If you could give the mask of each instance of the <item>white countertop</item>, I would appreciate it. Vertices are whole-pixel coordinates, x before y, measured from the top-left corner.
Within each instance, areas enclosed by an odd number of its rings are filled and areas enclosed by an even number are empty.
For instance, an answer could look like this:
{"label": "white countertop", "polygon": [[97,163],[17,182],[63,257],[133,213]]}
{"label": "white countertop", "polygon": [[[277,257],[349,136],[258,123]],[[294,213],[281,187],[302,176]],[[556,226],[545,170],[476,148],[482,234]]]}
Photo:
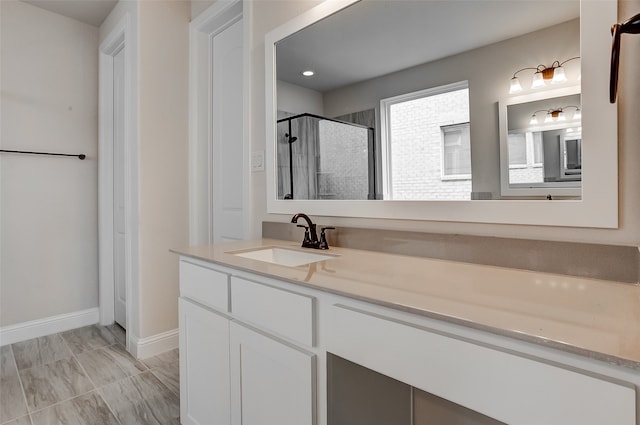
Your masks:
{"label": "white countertop", "polygon": [[178,254],[228,266],[301,285],[475,328],[549,346],[635,369],[640,369],[640,285],[497,267],[334,247],[327,251],[305,249],[305,251],[340,255],[333,259],[296,267],[288,267],[236,256],[227,252],[266,246],[278,246],[299,249],[299,242],[263,239],[172,250]]}

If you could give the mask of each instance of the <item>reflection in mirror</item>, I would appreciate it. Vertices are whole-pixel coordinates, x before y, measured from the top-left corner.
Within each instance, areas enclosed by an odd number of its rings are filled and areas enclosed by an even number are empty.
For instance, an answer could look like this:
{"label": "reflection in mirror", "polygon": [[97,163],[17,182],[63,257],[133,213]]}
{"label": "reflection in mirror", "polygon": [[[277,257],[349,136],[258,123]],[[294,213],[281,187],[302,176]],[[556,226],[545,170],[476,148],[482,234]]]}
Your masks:
{"label": "reflection in mirror", "polygon": [[501,142],[507,153],[502,169],[503,180],[502,191],[503,196],[536,196],[549,197],[568,196],[578,199],[581,195],[582,167],[582,145],[581,96],[576,87],[573,94],[557,96],[553,90],[546,93],[546,98],[534,100],[529,96],[522,96],[501,102],[500,108],[506,108],[506,124],[501,125],[507,132],[501,136]]}
{"label": "reflection in mirror", "polygon": [[[440,221],[612,228],[618,226],[617,153],[617,112],[602,92],[609,78],[610,25],[617,20],[617,2],[522,0],[515,1],[461,0],[396,1],[388,0],[327,0],[265,34],[266,170],[267,210],[269,214],[293,214],[301,210],[320,216],[359,217]],[[382,100],[468,81],[469,122],[468,149],[471,173],[471,200],[389,200],[388,196],[395,196],[387,181],[399,167],[388,156]],[[582,186],[578,195],[554,195],[553,191],[573,188],[544,188],[554,201],[541,201],[546,195],[503,196],[503,164],[508,164],[506,117],[506,108],[499,107],[498,100],[507,97],[515,72],[522,89],[521,95],[541,95],[526,101],[540,100],[551,89],[580,86],[579,90],[561,95],[580,94],[583,120],[580,138],[566,138],[562,174],[579,171]],[[290,157],[278,158],[276,146],[278,119],[306,113],[374,128],[374,147],[367,152],[369,160],[369,185],[375,181],[375,191],[369,190],[366,197],[385,200],[283,200],[290,191],[290,184],[278,182],[279,177],[292,174],[277,169]],[[467,146],[466,130],[454,127],[463,121],[440,126],[441,147]],[[458,150],[443,173],[463,176],[466,147]],[[567,82],[553,83],[559,63],[563,68]],[[365,112],[374,119],[372,123],[349,120]],[[537,69],[542,69],[542,87],[533,81]],[[545,80],[544,69],[553,68],[553,77]],[[312,77],[301,74],[306,70],[316,71]],[[413,151],[417,163],[424,161]],[[299,135],[280,130],[294,138]],[[442,159],[442,151],[434,155]]]}
{"label": "reflection in mirror", "polygon": [[380,108],[384,130],[382,134],[384,200],[469,200],[472,187],[471,154],[469,115],[469,95],[468,82],[466,81],[381,100]]}
{"label": "reflection in mirror", "polygon": [[[545,1],[525,0],[516,2],[474,1],[379,1],[363,0],[341,10],[281,40],[276,43],[277,114],[276,173],[277,199],[402,200],[448,200],[501,199],[499,132],[495,103],[507,94],[514,72],[538,64],[550,65],[580,55],[580,29],[579,0],[554,2],[551,14]],[[572,60],[562,66],[569,84],[577,84],[580,74],[580,60]],[[524,88],[530,86],[535,72],[518,74]],[[450,32],[452,16],[456,21],[456,32]]]}
{"label": "reflection in mirror", "polygon": [[317,115],[306,113],[296,115],[281,113],[277,123],[278,199],[348,199],[357,200],[376,199],[375,192],[374,136],[373,128],[335,119],[328,119]]}

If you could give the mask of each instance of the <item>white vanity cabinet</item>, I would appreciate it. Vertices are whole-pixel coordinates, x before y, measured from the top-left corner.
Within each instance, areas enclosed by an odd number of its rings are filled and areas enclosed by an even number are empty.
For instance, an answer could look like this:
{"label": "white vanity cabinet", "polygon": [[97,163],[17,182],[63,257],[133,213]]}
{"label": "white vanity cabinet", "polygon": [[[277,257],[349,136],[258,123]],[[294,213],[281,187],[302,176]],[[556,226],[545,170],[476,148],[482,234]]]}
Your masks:
{"label": "white vanity cabinet", "polygon": [[[452,335],[442,334],[416,324],[400,321],[374,313],[335,304],[331,310],[330,338],[327,344],[327,350],[339,356],[437,396],[509,424],[528,424],[599,425],[603,424],[636,425],[636,392],[633,386],[576,371],[546,362],[542,359],[533,359],[489,346],[468,341]],[[381,335],[386,343],[381,344]]]}
{"label": "white vanity cabinet", "polygon": [[230,423],[230,399],[229,340],[230,320],[223,316],[203,306],[182,298],[179,301],[180,364],[181,420],[182,425],[195,425],[226,424]]}
{"label": "white vanity cabinet", "polygon": [[229,362],[230,318],[226,313],[228,309],[229,276],[199,264],[185,261],[180,261],[180,288],[179,311],[181,422],[185,425],[230,424],[230,379]]}
{"label": "white vanity cabinet", "polygon": [[179,306],[181,421],[185,425],[314,425],[316,421],[316,354],[301,346],[310,348],[314,340],[314,298],[233,276],[231,270],[221,270],[202,262],[183,259],[180,263],[180,293]]}
{"label": "white vanity cabinet", "polygon": [[463,407],[503,422],[518,424],[640,425],[637,398],[640,375],[637,369],[595,360],[588,357],[434,318],[367,301],[359,297],[341,295],[273,276],[183,257],[181,261],[180,340],[181,419],[183,424],[284,425],[328,425],[329,409],[328,353]]}
{"label": "white vanity cabinet", "polygon": [[232,321],[231,326],[232,425],[315,425],[315,355],[273,338],[263,333]]}
{"label": "white vanity cabinet", "polygon": [[231,309],[234,320],[231,324],[231,357],[232,425],[315,425],[315,399],[316,355],[300,346],[312,347],[314,340],[314,298],[291,291],[271,286],[262,282],[231,276]]}

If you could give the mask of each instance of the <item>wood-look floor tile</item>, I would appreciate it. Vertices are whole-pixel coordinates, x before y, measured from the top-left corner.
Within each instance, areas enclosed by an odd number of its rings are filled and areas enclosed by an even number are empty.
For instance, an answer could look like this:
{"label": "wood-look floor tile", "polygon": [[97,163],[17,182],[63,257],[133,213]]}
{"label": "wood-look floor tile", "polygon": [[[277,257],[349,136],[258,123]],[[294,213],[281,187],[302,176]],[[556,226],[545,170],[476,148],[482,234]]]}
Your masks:
{"label": "wood-look floor tile", "polygon": [[101,386],[139,373],[148,369],[145,366],[134,358],[119,344],[115,344],[99,349],[85,352],[77,355],[78,360],[88,375],[96,386]]}
{"label": "wood-look floor tile", "polygon": [[178,348],[159,354],[159,355],[142,360],[145,365],[149,368],[153,368],[162,366],[170,364],[179,361],[179,350]]}
{"label": "wood-look floor tile", "polygon": [[27,415],[26,415],[6,423],[3,423],[3,425],[32,425],[32,423],[29,416]]}
{"label": "wood-look floor tile", "polygon": [[11,346],[7,345],[0,347],[0,377],[5,377],[10,376],[17,375],[17,370]]}
{"label": "wood-look floor tile", "polygon": [[28,413],[22,389],[18,375],[15,375],[0,377],[0,423],[4,424],[6,422],[24,415]]}
{"label": "wood-look floor tile", "polygon": [[166,388],[150,371],[104,386],[98,390],[111,408],[120,422],[129,425],[165,425],[180,424],[179,398]]}
{"label": "wood-look floor tile", "polygon": [[12,351],[11,346],[4,346],[0,348],[0,423],[3,424],[8,421],[27,414],[27,408],[14,358]]}
{"label": "wood-look floor tile", "polygon": [[53,362],[61,359],[70,358],[72,354],[67,345],[59,333],[47,336],[36,338],[26,341],[16,343],[12,346],[17,366],[20,370]]}
{"label": "wood-look floor tile", "polygon": [[68,344],[74,354],[78,354],[82,352],[96,349],[116,343],[116,339],[112,333],[105,327],[97,325],[92,325],[87,327],[79,328],[74,330],[63,332],[62,336]]}
{"label": "wood-look floor tile", "polygon": [[20,374],[27,402],[27,405],[31,412],[45,408],[57,403],[87,392],[91,391],[94,387],[84,373],[76,360],[72,358],[59,360],[42,366],[21,370]]}
{"label": "wood-look floor tile", "polygon": [[93,391],[36,412],[32,414],[32,419],[33,425],[120,425],[107,405],[99,394],[95,391]]}
{"label": "wood-look floor tile", "polygon": [[151,372],[166,386],[175,394],[179,397],[180,393],[179,365],[179,361],[175,361],[175,362],[156,367],[151,369]]}
{"label": "wood-look floor tile", "polygon": [[126,346],[126,332],[121,326],[116,323],[113,324],[106,327],[114,336],[119,344]]}

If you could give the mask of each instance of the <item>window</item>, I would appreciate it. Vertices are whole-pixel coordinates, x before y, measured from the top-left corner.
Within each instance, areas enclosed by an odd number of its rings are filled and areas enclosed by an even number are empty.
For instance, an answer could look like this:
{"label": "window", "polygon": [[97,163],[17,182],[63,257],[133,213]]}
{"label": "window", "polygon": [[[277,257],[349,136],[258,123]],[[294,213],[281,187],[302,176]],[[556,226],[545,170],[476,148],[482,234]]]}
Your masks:
{"label": "window", "polygon": [[508,146],[509,164],[510,168],[515,168],[529,166],[541,166],[544,161],[543,141],[542,132],[513,132],[508,135]]}
{"label": "window", "polygon": [[542,132],[537,132],[533,134],[533,163],[536,165],[542,165],[544,161],[543,141]]}
{"label": "window", "polygon": [[525,133],[515,133],[509,135],[508,140],[508,144],[509,166],[512,168],[519,166],[526,166],[527,162],[527,149],[526,138]]}
{"label": "window", "polygon": [[471,195],[471,160],[469,110],[469,90],[467,81],[456,83],[405,94],[391,98],[381,100],[381,109],[383,162],[382,166],[384,199],[403,200],[469,200]]}
{"label": "window", "polygon": [[470,139],[470,128],[469,123],[445,126],[441,126],[443,148],[442,146],[442,179],[453,178],[462,178],[467,179],[471,177],[471,162]]}
{"label": "window", "polygon": [[526,184],[541,183],[545,181],[543,164],[544,160],[544,150],[543,135],[541,131],[532,132],[530,131],[514,131],[508,134],[509,179],[510,184]]}

